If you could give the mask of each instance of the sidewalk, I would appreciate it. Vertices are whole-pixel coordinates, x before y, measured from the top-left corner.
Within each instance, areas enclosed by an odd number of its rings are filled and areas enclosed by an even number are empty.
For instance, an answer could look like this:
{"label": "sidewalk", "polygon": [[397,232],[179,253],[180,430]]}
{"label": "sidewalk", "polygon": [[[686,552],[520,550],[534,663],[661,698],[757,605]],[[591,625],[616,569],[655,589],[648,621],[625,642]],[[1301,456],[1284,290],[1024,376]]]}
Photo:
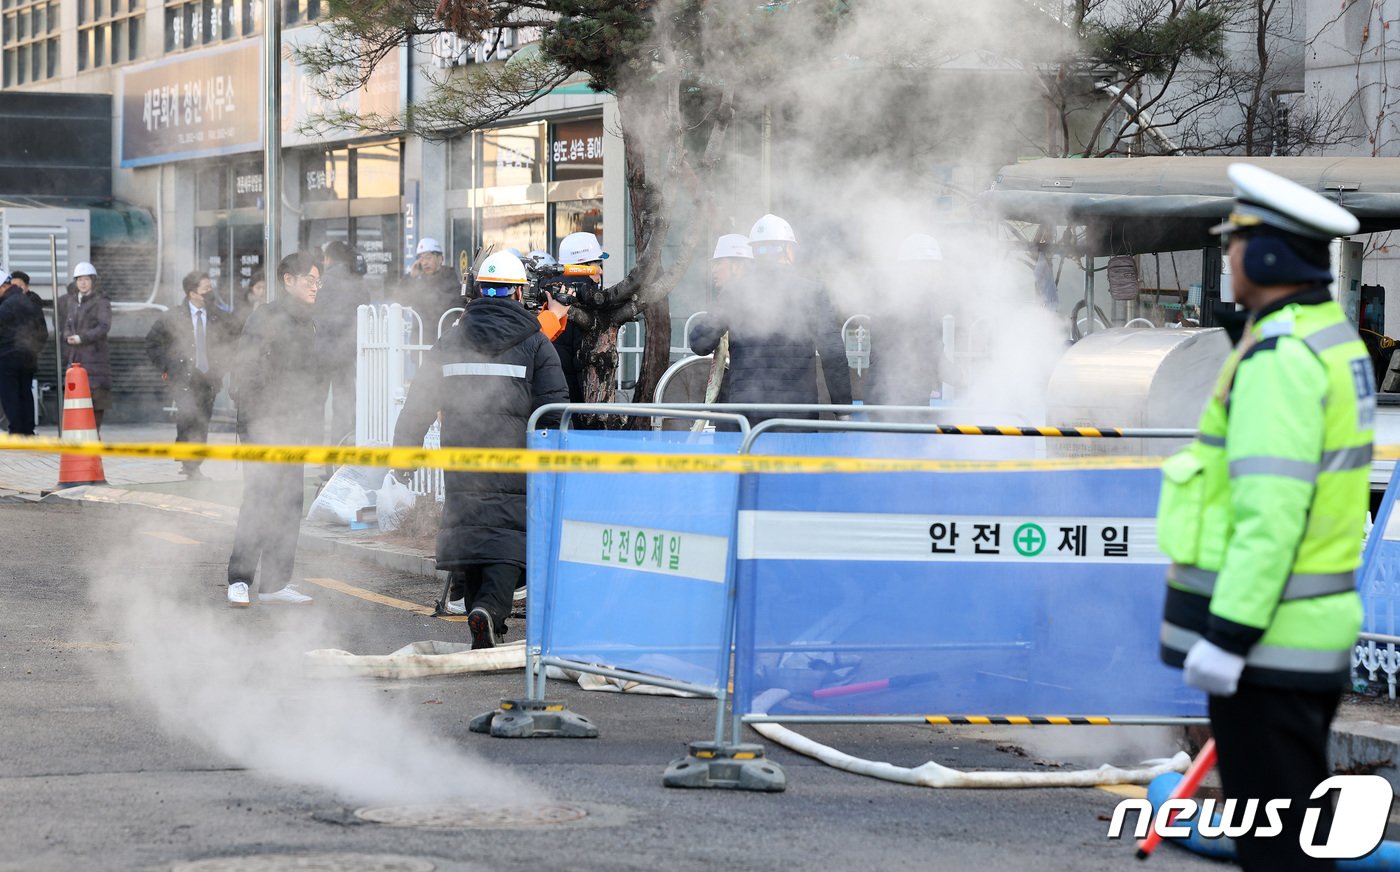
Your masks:
{"label": "sidewalk", "polygon": [[[228,524],[236,522],[242,487],[240,463],[208,460],[201,468],[209,478],[204,481],[186,481],[174,461],[113,457],[102,458],[109,487],[85,486],[56,491],[59,460],[56,455],[0,450],[0,499],[40,500],[72,500],[91,507],[132,507],[189,513]],[[1380,774],[1400,791],[1400,701],[1391,704],[1344,702],[1333,729],[1331,756],[1335,769],[1352,774]],[[381,540],[376,530],[354,531],[303,520],[300,548],[311,553],[331,553],[356,558],[394,571],[438,579],[446,578],[437,571],[432,553]],[[174,424],[104,426],[103,440],[114,442],[165,442],[174,440]],[[234,444],[233,433],[210,433],[210,444]],[[319,468],[307,468],[307,488],[314,488],[320,474]],[[56,436],[55,428],[40,428],[39,435]]]}

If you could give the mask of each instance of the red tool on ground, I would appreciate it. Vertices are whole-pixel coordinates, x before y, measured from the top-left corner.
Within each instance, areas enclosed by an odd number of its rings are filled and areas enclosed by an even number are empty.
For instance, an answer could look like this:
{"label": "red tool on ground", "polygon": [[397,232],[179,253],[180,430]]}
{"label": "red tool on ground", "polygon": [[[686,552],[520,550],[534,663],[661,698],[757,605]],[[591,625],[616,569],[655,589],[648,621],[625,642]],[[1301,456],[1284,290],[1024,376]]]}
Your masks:
{"label": "red tool on ground", "polygon": [[[1186,772],[1168,799],[1188,798],[1194,796],[1206,774],[1213,768],[1216,762],[1216,749],[1215,742],[1212,737],[1205,744]],[[1160,843],[1162,838],[1153,827],[1139,843],[1136,857],[1141,860],[1146,860]],[[1175,813],[1168,818],[1168,824],[1175,819]]]}

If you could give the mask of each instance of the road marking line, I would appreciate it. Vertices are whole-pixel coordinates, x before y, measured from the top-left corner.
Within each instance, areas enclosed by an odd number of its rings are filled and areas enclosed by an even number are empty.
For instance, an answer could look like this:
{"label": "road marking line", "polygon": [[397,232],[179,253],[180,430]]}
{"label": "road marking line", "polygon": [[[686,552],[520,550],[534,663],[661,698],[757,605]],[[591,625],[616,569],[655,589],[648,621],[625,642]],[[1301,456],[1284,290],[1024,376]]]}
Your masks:
{"label": "road marking line", "polygon": [[191,539],[178,534],[162,531],[141,531],[143,535],[182,545],[199,545],[204,543],[198,540]]}
{"label": "road marking line", "polygon": [[1125,785],[1099,785],[1098,789],[1127,798],[1147,798],[1147,789],[1140,785]]}
{"label": "road marking line", "polygon": [[[304,577],[305,582],[371,602],[429,617],[433,616],[434,608],[426,606],[366,590],[335,579],[319,577]],[[466,616],[449,615],[437,617],[441,620],[459,622],[466,621]]]}

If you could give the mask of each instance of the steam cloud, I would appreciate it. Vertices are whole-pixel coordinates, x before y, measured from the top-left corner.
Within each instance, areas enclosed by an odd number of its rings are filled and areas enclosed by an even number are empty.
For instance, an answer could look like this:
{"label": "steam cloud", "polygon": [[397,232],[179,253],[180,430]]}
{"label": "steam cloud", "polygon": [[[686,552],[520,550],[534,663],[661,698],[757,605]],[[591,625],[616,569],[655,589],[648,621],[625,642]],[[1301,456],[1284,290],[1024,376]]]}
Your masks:
{"label": "steam cloud", "polygon": [[[134,696],[153,707],[165,729],[273,779],[322,788],[344,800],[359,803],[398,803],[466,800],[513,805],[538,800],[540,791],[510,773],[469,755],[452,736],[437,734],[369,682],[304,679],[301,667],[304,651],[343,637],[322,606],[257,606],[243,613],[226,609],[222,589],[212,584],[190,585],[191,549],[168,553],[143,536],[140,548],[105,556],[93,570],[91,594],[104,624],[122,645],[123,657],[111,666],[115,686],[129,686]],[[222,581],[223,566],[198,569]],[[172,567],[173,572],[156,571],[150,576],[134,567]]]}

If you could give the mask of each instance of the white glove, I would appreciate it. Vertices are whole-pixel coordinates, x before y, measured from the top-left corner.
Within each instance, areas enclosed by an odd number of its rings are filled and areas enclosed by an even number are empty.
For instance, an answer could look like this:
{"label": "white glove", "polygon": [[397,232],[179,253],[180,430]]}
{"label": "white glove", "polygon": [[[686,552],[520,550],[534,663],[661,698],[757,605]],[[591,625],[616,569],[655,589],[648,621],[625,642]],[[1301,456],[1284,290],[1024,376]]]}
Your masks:
{"label": "white glove", "polygon": [[852,415],[849,413],[839,413],[835,414],[836,421],[848,422],[852,420]]}
{"label": "white glove", "polygon": [[1239,678],[1245,666],[1245,658],[1227,651],[1202,638],[1189,649],[1184,664],[1184,680],[1186,684],[1215,696],[1228,697],[1236,694]]}

